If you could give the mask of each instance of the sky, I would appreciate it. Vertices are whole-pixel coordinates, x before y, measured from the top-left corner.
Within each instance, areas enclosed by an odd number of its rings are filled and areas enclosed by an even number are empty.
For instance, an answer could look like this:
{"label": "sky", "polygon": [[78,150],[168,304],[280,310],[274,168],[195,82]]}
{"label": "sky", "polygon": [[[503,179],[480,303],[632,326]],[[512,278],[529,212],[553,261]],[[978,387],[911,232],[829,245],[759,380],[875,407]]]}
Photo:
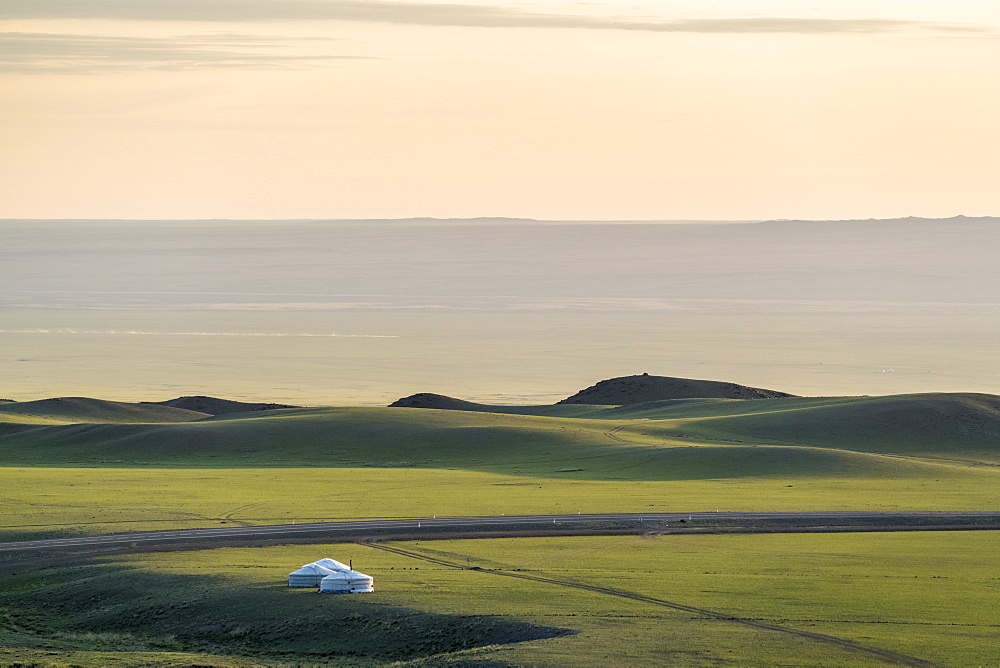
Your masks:
{"label": "sky", "polygon": [[545,219],[671,220],[1000,215],[1000,4],[992,0],[771,0],[626,0],[583,2],[556,0],[3,0],[0,14],[0,218],[248,219],[512,216]]}

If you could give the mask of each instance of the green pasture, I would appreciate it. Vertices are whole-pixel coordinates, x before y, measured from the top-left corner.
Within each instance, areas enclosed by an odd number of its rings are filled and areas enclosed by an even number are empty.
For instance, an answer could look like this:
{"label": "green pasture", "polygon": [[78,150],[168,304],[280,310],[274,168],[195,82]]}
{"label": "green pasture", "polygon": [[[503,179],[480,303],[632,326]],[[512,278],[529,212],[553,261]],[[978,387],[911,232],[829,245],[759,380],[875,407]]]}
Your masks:
{"label": "green pasture", "polygon": [[[985,666],[994,661],[1000,610],[995,603],[1000,592],[1000,575],[994,563],[1000,533],[965,533],[733,536],[690,536],[481,540],[410,544],[406,549],[456,563],[498,568],[629,591],[668,601],[785,627],[833,636],[951,666]],[[585,666],[593,656],[620,657],[615,665],[685,664],[780,665],[880,665],[872,657],[796,637],[670,611],[658,612],[655,606],[552,585],[515,580],[515,587],[547,592],[549,613],[534,620],[573,627],[574,615],[588,622],[577,636],[504,650],[511,662]],[[477,610],[477,604],[451,599],[454,609]],[[503,595],[490,600],[488,605],[504,610]],[[516,595],[505,609],[512,611],[521,606]],[[435,610],[452,610],[441,598]],[[625,642],[619,634],[638,640]]]}
{"label": "green pasture", "polygon": [[837,476],[781,477],[659,481],[577,480],[575,472],[554,473],[548,478],[443,470],[400,468],[329,469],[325,468],[160,469],[140,468],[0,468],[0,541],[139,530],[213,527],[242,524],[265,524],[362,518],[521,514],[633,512],[686,512],[720,510],[996,510],[997,470],[939,466],[923,477]]}
{"label": "green pasture", "polygon": [[[236,548],[105,557],[70,566],[34,567],[0,579],[0,661],[46,665],[209,665],[222,666],[519,665],[578,666],[609,665],[854,666],[890,665],[867,651],[797,635],[802,630],[947,666],[992,665],[1000,619],[996,602],[1000,581],[994,562],[1000,538],[996,532],[923,532],[877,534],[751,535],[497,539],[387,543],[389,547],[453,564],[560,581],[549,583],[442,565],[360,544]],[[321,597],[312,590],[290,590],[284,585],[287,572],[323,556],[331,556],[375,577],[375,594]],[[575,583],[646,595],[662,602],[710,611],[709,615],[566,586]],[[746,619],[776,628],[749,627],[733,618]]]}

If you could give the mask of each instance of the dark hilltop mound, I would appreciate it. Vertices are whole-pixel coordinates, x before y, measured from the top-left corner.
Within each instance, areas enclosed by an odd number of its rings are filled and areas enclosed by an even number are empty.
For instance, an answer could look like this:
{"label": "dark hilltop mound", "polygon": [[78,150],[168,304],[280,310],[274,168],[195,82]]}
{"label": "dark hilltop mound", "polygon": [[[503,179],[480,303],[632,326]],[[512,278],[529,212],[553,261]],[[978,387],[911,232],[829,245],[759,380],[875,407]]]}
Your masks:
{"label": "dark hilltop mound", "polygon": [[478,411],[484,408],[482,405],[434,393],[418,393],[399,399],[388,406],[391,407],[418,408],[449,410]]}
{"label": "dark hilltop mound", "polygon": [[624,405],[666,400],[702,398],[717,399],[759,399],[791,397],[795,395],[777,391],[752,387],[726,382],[655,376],[644,374],[604,380],[556,403],[559,404],[618,405]]}
{"label": "dark hilltop mound", "polygon": [[157,402],[141,402],[145,404],[152,404],[200,412],[215,416],[219,415],[246,412],[291,408],[300,408],[297,406],[273,403],[250,403],[204,396],[185,396],[169,400]]}
{"label": "dark hilltop mound", "polygon": [[413,408],[571,417],[584,417],[583,413],[571,406],[620,406],[679,399],[762,399],[792,397],[797,396],[788,393],[724,382],[653,376],[644,374],[604,380],[550,406],[497,406],[475,403],[443,395],[431,393],[418,393],[396,400],[389,407]]}

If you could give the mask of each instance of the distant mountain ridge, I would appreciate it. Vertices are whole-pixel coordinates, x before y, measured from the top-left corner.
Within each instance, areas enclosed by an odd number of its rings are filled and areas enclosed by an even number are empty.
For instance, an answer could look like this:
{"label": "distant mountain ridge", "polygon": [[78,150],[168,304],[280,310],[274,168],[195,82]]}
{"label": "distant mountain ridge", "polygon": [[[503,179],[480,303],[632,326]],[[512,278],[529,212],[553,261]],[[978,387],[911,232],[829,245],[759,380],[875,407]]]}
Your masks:
{"label": "distant mountain ridge", "polygon": [[911,216],[896,218],[841,219],[778,219],[762,221],[766,223],[910,223],[1000,223],[1000,217],[992,216],[973,216],[957,215],[952,217],[940,218],[935,218],[915,216]]}

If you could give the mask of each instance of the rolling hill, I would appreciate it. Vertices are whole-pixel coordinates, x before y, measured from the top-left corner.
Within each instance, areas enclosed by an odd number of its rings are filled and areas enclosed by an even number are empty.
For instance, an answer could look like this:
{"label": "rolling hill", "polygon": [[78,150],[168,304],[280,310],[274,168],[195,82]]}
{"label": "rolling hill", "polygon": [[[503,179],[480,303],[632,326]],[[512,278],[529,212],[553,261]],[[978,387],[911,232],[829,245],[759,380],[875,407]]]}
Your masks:
{"label": "rolling hill", "polygon": [[34,401],[0,403],[0,422],[28,424],[63,423],[139,423],[188,422],[208,417],[208,413],[177,407],[152,404],[119,402],[79,397],[61,397]]}
{"label": "rolling hill", "polygon": [[[666,400],[618,407],[565,404],[531,407],[493,407],[462,402],[463,410],[415,408],[306,408],[255,411],[209,417],[180,409],[144,406],[155,413],[135,413],[133,406],[79,399],[69,411],[63,402],[33,402],[32,424],[20,424],[18,431],[0,436],[0,460],[6,465],[133,465],[269,467],[316,466],[341,468],[400,467],[467,470],[532,476],[567,476],[582,479],[657,480],[795,475],[840,475],[903,476],[947,463],[1000,464],[1000,396],[944,393],[879,397]],[[148,423],[162,410],[176,422]],[[114,410],[124,417],[115,424]]]}
{"label": "rolling hill", "polygon": [[770,444],[794,444],[811,443],[827,447],[902,455],[983,460],[1000,463],[1000,399],[997,395],[966,393],[928,393],[922,394],[856,398],[852,401],[785,410],[743,414],[702,420],[700,434],[709,438],[727,435]]}

